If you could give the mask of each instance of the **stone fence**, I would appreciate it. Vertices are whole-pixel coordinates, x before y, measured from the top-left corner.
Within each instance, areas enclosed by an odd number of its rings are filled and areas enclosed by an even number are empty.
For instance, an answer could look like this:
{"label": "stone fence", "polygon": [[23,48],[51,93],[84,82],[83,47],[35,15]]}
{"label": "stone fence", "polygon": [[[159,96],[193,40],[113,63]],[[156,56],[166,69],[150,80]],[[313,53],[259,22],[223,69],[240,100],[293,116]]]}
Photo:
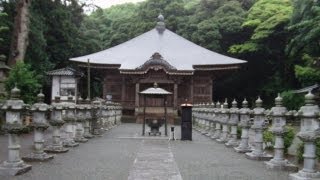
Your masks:
{"label": "stone fence", "polygon": [[[262,101],[259,97],[255,103],[255,107],[250,109],[246,100],[242,101],[242,108],[238,108],[238,103],[234,100],[228,109],[229,105],[226,100],[223,104],[217,103],[198,104],[194,105],[192,114],[193,118],[194,129],[209,137],[217,142],[225,144],[225,146],[234,148],[235,152],[244,153],[247,159],[264,161],[265,165],[269,169],[291,171],[295,173],[290,174],[290,179],[316,179],[320,178],[320,174],[316,168],[316,149],[315,140],[319,138],[320,132],[319,125],[320,111],[318,106],[315,102],[315,96],[309,92],[305,97],[305,105],[301,107],[298,111],[289,111],[283,106],[280,94],[275,100],[275,106],[268,110],[262,107]],[[288,119],[292,119],[294,117],[299,118],[301,122],[300,131],[297,135],[304,144],[304,152],[303,156],[304,160],[302,169],[298,172],[298,167],[288,161],[284,157],[284,134],[286,130],[286,123]],[[268,119],[272,120],[270,131],[274,134],[275,139],[273,155],[268,154],[264,151],[263,140],[263,131],[267,128]],[[249,132],[254,132],[254,142],[249,145]],[[237,130],[241,128],[241,139],[237,140]]]}
{"label": "stone fence", "polygon": [[[104,135],[102,134],[121,123],[122,108],[119,104],[102,100],[96,100],[94,101],[79,99],[78,104],[73,103],[72,97],[68,98],[68,102],[61,102],[59,96],[55,97],[55,101],[50,105],[44,104],[44,95],[41,93],[37,95],[38,102],[30,106],[26,105],[20,98],[20,90],[15,87],[11,92],[11,98],[5,102],[1,109],[6,112],[5,118],[6,120],[4,128],[8,133],[8,159],[1,164],[0,165],[0,175],[18,175],[26,172],[30,170],[32,166],[24,162],[27,161],[47,161],[52,159],[55,157],[46,153],[63,153],[68,152],[69,148],[79,146],[79,143],[85,143],[91,138]],[[34,143],[33,152],[25,157],[20,158],[20,151],[19,134],[21,134],[26,125],[23,122],[22,114],[28,110],[32,116],[32,121],[30,124],[34,130]],[[44,146],[46,140],[44,137],[45,131],[51,126],[52,132],[52,139],[47,147]],[[64,138],[61,137],[63,133]]]}

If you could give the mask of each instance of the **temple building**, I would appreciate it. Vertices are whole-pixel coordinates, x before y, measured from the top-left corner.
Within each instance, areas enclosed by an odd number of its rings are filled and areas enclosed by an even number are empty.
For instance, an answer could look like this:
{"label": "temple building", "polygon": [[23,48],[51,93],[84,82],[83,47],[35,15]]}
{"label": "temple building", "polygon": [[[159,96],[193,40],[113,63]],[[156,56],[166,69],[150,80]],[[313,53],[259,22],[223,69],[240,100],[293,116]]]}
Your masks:
{"label": "temple building", "polygon": [[[143,98],[138,93],[152,86],[155,81],[160,87],[172,93],[167,99],[168,114],[169,122],[172,123],[174,118],[178,115],[180,105],[187,100],[192,103],[208,102],[212,102],[214,80],[226,72],[238,69],[245,61],[225,56],[214,52],[197,45],[171,31],[166,29],[163,16],[159,15],[157,24],[155,28],[128,41],[111,48],[91,54],[79,57],[69,59],[75,62],[81,67],[87,67],[89,61],[91,70],[104,72],[103,91],[103,97],[112,96],[113,101],[121,103],[124,109],[124,115],[133,115],[138,123],[142,121]],[[163,100],[156,98],[146,99],[147,113],[150,116],[160,116],[163,112]]]}

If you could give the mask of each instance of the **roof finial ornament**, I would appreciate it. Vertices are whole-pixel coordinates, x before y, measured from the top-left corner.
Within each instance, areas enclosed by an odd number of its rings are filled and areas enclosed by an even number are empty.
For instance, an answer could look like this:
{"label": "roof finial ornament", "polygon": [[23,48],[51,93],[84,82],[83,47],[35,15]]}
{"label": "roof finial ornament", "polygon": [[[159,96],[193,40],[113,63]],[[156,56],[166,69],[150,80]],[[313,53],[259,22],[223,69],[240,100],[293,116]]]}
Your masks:
{"label": "roof finial ornament", "polygon": [[158,88],[158,86],[157,82],[154,82],[154,88]]}
{"label": "roof finial ornament", "polygon": [[166,28],[165,25],[164,20],[164,16],[160,13],[157,19],[158,19],[158,21],[156,27],[156,28],[160,34],[162,34]]}

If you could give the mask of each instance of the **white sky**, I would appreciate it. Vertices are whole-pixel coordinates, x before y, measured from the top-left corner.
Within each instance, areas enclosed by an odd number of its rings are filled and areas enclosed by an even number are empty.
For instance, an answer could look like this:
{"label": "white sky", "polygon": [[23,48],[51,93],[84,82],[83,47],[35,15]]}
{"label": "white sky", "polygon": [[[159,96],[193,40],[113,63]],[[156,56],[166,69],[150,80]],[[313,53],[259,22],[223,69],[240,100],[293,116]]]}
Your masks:
{"label": "white sky", "polygon": [[133,2],[134,3],[143,1],[145,0],[93,0],[94,4],[102,8],[107,8],[112,6],[113,5],[121,4],[129,2]]}

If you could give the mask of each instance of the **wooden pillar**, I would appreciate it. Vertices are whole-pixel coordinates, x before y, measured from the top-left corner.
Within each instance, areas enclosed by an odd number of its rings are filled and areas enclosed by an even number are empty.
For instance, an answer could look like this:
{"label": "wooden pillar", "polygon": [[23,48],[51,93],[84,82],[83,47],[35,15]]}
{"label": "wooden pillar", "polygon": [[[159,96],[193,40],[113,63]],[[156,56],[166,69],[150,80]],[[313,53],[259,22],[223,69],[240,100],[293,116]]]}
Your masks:
{"label": "wooden pillar", "polygon": [[140,103],[139,105],[139,98],[140,100],[139,94],[140,84],[138,83],[136,83],[135,92],[135,114],[137,117],[139,108]]}
{"label": "wooden pillar", "polygon": [[122,105],[124,105],[124,102],[126,98],[126,91],[125,87],[126,89],[125,82],[125,78],[123,75],[122,80],[122,86],[121,90],[122,88],[121,97]]}
{"label": "wooden pillar", "polygon": [[194,84],[193,79],[191,76],[190,85],[190,102],[193,103],[195,102],[193,102],[194,90]]}
{"label": "wooden pillar", "polygon": [[213,101],[212,96],[213,98],[212,89],[213,88],[212,85],[213,83],[211,82],[213,82],[211,78],[210,77],[209,89],[210,87],[209,91],[209,95],[210,99],[209,101]]}
{"label": "wooden pillar", "polygon": [[174,97],[173,101],[174,109],[178,108],[177,107],[178,95],[178,87],[177,83],[174,83]]}

